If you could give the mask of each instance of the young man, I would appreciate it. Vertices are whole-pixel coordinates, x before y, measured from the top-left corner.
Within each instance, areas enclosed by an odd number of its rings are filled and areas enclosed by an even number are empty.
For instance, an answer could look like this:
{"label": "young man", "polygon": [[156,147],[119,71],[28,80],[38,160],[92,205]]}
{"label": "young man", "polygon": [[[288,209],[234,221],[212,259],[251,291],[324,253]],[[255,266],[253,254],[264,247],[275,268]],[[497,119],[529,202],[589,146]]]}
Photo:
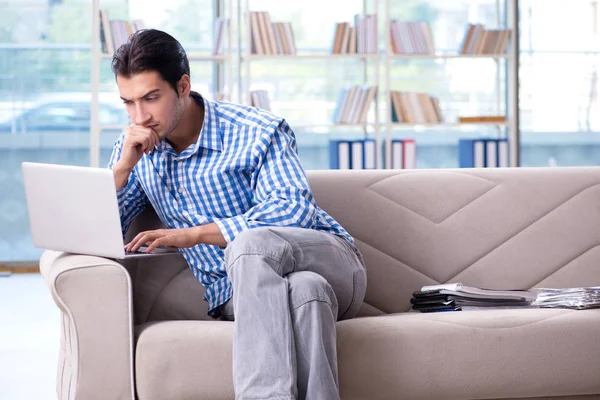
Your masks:
{"label": "young man", "polygon": [[159,30],[144,30],[133,35],[115,54],[112,64],[121,97],[133,123],[121,135],[115,144],[109,166],[114,172],[123,229],[127,229],[134,217],[151,203],[167,229],[139,233],[126,247],[131,252],[146,244],[149,251],[160,245],[180,247],[193,273],[206,288],[205,294],[211,317],[234,321],[234,386],[237,399],[339,399],[335,325],[337,320],[354,317],[362,302],[366,287],[366,275],[363,261],[350,236],[336,221],[316,205],[296,152],[295,136],[286,121],[262,110],[223,102],[210,102],[191,90],[189,64],[185,52],[177,40]]}

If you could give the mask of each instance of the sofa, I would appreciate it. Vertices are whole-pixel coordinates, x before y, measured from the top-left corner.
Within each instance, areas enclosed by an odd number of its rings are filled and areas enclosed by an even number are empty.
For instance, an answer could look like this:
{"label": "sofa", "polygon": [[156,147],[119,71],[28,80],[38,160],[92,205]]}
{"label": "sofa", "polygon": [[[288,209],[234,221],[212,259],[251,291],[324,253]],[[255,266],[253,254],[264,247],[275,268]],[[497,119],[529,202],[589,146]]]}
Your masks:
{"label": "sofa", "polygon": [[[342,399],[600,399],[600,309],[582,311],[565,309],[504,309],[434,313],[410,312],[411,293],[425,285],[456,281],[483,288],[506,289],[540,287],[600,286],[600,167],[546,168],[328,171],[308,171],[309,180],[318,204],[340,222],[354,237],[365,259],[368,273],[368,290],[358,318],[337,323],[340,394]],[[233,323],[209,319],[202,288],[180,255],[122,261],[45,250],[39,267],[62,316],[62,334],[57,387],[59,400],[104,400],[233,399],[232,372]],[[130,238],[137,231],[161,226],[151,208],[138,217],[127,234]]]}

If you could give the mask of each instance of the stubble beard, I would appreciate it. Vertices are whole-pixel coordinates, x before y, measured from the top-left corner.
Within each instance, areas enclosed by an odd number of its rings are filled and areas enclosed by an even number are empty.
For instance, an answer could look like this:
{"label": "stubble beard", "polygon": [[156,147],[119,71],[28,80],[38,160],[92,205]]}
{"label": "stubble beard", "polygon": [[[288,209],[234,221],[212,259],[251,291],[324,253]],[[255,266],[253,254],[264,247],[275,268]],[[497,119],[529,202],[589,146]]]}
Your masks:
{"label": "stubble beard", "polygon": [[171,124],[164,130],[164,134],[159,134],[159,138],[162,140],[167,139],[171,134],[177,127],[181,121],[183,117],[184,109],[184,105],[180,103],[179,102],[175,110],[175,114],[171,121]]}

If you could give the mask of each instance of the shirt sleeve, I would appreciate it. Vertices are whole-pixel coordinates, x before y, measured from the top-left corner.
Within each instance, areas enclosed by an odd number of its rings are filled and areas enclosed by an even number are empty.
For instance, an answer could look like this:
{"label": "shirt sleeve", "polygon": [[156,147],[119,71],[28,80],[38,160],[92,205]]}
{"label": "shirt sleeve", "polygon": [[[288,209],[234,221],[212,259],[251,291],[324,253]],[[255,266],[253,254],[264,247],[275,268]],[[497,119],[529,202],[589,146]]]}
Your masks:
{"label": "shirt sleeve", "polygon": [[234,240],[237,234],[244,230],[264,226],[285,226],[311,228],[316,227],[316,205],[304,171],[302,167],[297,153],[295,135],[284,119],[275,130],[262,135],[258,147],[257,166],[253,174],[254,206],[245,213],[241,215],[214,221],[219,227],[225,239],[228,243]]}
{"label": "shirt sleeve", "polygon": [[[148,199],[138,180],[134,169],[130,174],[127,184],[116,192],[121,222],[123,237],[125,235],[133,219],[142,212],[149,203]],[[114,166],[120,159],[123,145],[124,135],[123,133],[115,143],[108,165],[108,168],[112,170]]]}

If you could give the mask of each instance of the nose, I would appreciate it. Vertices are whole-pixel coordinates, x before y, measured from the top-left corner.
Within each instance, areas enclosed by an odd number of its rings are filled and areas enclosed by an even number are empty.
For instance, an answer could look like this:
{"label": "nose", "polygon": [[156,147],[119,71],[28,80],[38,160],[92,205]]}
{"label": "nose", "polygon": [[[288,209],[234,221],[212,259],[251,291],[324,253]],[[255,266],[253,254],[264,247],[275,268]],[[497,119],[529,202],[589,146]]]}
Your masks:
{"label": "nose", "polygon": [[135,107],[133,114],[131,117],[132,121],[137,125],[143,126],[151,120],[151,116],[139,102]]}

